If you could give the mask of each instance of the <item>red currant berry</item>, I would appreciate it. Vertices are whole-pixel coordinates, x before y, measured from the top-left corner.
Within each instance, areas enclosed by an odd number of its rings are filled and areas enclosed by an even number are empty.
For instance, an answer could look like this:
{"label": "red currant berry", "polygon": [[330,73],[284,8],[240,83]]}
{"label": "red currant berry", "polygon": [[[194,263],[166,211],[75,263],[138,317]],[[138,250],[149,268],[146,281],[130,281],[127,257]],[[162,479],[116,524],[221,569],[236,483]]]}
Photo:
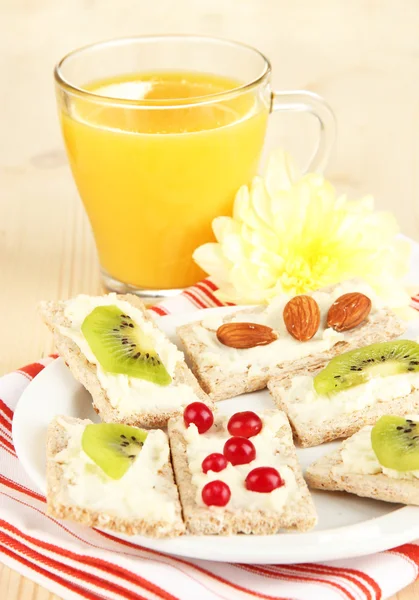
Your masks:
{"label": "red currant berry", "polygon": [[231,417],[228,423],[228,431],[233,436],[239,436],[249,438],[258,434],[262,429],[262,422],[259,416],[252,411],[245,411],[243,412],[238,412]]}
{"label": "red currant berry", "polygon": [[185,426],[187,427],[191,424],[195,424],[198,430],[199,434],[203,434],[210,429],[214,421],[213,413],[204,403],[198,402],[193,402],[186,407],[183,414]]}
{"label": "red currant berry", "polygon": [[227,467],[228,462],[224,455],[220,453],[212,453],[205,458],[202,463],[202,472],[207,473],[208,471],[219,472],[223,470]]}
{"label": "red currant berry", "polygon": [[233,465],[248,464],[256,458],[256,451],[252,442],[246,438],[236,436],[228,439],[224,446],[223,453],[227,460]]}
{"label": "red currant berry", "polygon": [[271,467],[258,467],[249,472],[246,478],[245,483],[247,489],[254,492],[265,493],[269,493],[276,489],[285,485],[285,483],[276,469]]}
{"label": "red currant berry", "polygon": [[202,492],[202,499],[204,503],[208,506],[226,506],[229,501],[231,496],[231,492],[229,486],[221,480],[215,480],[208,483],[203,487]]}

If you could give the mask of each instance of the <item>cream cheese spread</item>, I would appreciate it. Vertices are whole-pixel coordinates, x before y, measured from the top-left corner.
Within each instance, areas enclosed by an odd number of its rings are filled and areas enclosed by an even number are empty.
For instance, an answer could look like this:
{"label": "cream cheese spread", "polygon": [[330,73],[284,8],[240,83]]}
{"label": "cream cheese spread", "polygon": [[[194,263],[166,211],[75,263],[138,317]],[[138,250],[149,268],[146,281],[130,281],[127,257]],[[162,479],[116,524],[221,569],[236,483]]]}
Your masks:
{"label": "cream cheese spread", "polygon": [[[372,426],[366,426],[350,438],[344,441],[340,451],[343,464],[334,468],[340,473],[375,474],[382,473],[392,478],[399,479],[412,479],[419,478],[419,471],[398,471],[384,467],[379,462],[372,447],[371,440],[371,434]],[[419,415],[409,415],[406,417],[414,421],[419,422]]]}
{"label": "cream cheese spread", "polygon": [[307,356],[327,351],[339,342],[345,340],[345,335],[327,327],[326,322],[327,313],[330,307],[337,298],[346,293],[353,292],[362,292],[371,299],[372,305],[369,320],[373,322],[378,310],[382,308],[383,304],[369,285],[362,281],[356,280],[351,280],[341,284],[329,292],[325,291],[314,292],[312,296],[319,305],[321,316],[321,321],[319,329],[313,338],[306,342],[301,342],[295,339],[287,332],[283,319],[283,309],[291,297],[282,294],[276,298],[264,309],[257,308],[249,311],[241,311],[230,321],[235,322],[250,322],[269,326],[277,332],[279,338],[270,344],[247,349],[235,349],[221,344],[216,337],[216,331],[223,323],[223,318],[211,317],[205,319],[194,327],[194,332],[198,340],[206,346],[200,357],[202,364],[219,365],[225,370],[240,372],[250,366],[250,373],[255,375],[265,369],[287,361],[297,360]]}
{"label": "cream cheese spread", "polygon": [[57,500],[65,504],[72,504],[78,507],[105,513],[102,517],[103,524],[114,517],[132,519],[136,518],[158,520],[172,522],[176,519],[174,496],[164,477],[159,473],[163,466],[169,462],[169,447],[166,434],[160,430],[150,431],[138,456],[120,480],[113,480],[83,451],[81,441],[85,427],[83,423],[71,424],[59,419],[59,424],[65,428],[69,437],[67,447],[55,455],[54,460],[63,466],[63,476],[67,485],[60,487]]}
{"label": "cream cheese spread", "polygon": [[199,400],[191,387],[185,384],[177,384],[173,382],[167,386],[161,386],[145,380],[121,374],[114,374],[104,371],[97,360],[81,331],[81,326],[85,318],[95,307],[105,305],[115,305],[131,318],[151,340],[164,365],[172,378],[175,372],[176,364],[183,359],[183,353],[151,322],[145,319],[141,311],[130,304],[117,298],[116,294],[110,294],[96,297],[81,295],[65,303],[64,314],[71,324],[69,327],[60,326],[60,332],[74,341],[88,361],[96,366],[96,373],[101,385],[106,391],[110,404],[119,411],[121,415],[128,415],[155,410],[171,410],[184,407],[190,403]]}
{"label": "cream cheese spread", "polygon": [[[227,506],[227,510],[266,510],[275,511],[279,513],[283,512],[285,505],[298,499],[300,494],[293,470],[288,466],[283,443],[276,435],[279,428],[287,422],[284,414],[278,413],[267,417],[262,415],[263,427],[258,435],[250,438],[256,449],[256,459],[248,464],[234,466],[230,464],[221,472],[215,472],[209,471],[206,475],[202,470],[202,461],[211,453],[222,453],[225,442],[231,437],[227,429],[228,417],[220,417],[217,421],[217,427],[213,427],[206,434],[199,434],[195,425],[191,425],[185,430],[183,424],[178,424],[183,430],[187,445],[187,456],[193,484],[197,487],[196,501],[199,506],[205,506],[201,496],[202,488],[209,482],[215,480],[221,480],[229,486],[231,493],[231,497]],[[270,493],[259,493],[247,490],[245,486],[245,478],[252,469],[264,466],[275,467],[286,484]],[[216,507],[210,507],[211,510],[223,510]]]}
{"label": "cream cheese spread", "polygon": [[325,421],[329,421],[339,416],[352,413],[373,405],[391,401],[406,396],[419,389],[419,373],[408,373],[382,377],[375,377],[367,382],[330,395],[318,395],[314,388],[314,378],[310,376],[297,376],[293,378],[290,388],[283,390],[283,395],[289,417],[298,422],[308,422],[319,424]]}

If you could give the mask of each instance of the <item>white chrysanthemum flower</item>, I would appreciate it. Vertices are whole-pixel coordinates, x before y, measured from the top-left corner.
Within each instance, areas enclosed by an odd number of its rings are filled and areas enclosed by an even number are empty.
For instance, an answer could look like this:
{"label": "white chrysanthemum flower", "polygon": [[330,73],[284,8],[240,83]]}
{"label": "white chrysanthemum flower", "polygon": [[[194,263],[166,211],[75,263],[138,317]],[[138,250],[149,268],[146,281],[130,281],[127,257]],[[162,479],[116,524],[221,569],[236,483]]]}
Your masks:
{"label": "white chrysanthemum flower", "polygon": [[299,175],[286,152],[278,152],[269,159],[265,177],[255,177],[250,187],[243,186],[236,195],[232,217],[219,217],[213,220],[213,229],[217,242],[204,244],[195,251],[194,259],[211,277],[219,288],[217,295],[221,300],[242,304],[266,303],[280,293],[296,295],[356,277],[365,279],[390,306],[406,306],[410,297],[398,283],[408,270],[410,247],[408,242],[397,237],[398,227],[396,220],[390,213],[374,211],[374,201],[370,195],[356,201],[348,201],[344,195],[338,197],[334,188],[323,176],[316,174]]}

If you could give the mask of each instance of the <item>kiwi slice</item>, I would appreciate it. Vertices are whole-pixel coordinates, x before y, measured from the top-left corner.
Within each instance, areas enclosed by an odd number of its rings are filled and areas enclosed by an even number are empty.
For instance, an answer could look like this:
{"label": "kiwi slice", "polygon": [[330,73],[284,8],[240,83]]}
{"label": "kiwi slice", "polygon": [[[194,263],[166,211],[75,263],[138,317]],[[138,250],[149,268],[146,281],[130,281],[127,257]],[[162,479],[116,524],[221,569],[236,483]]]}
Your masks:
{"label": "kiwi slice", "polygon": [[318,373],[314,379],[314,387],[317,393],[323,395],[334,393],[364,383],[373,377],[387,376],[419,371],[419,344],[409,340],[397,340],[389,342],[377,343],[344,353],[332,359],[324,369]]}
{"label": "kiwi slice", "polygon": [[138,455],[147,436],[147,431],[127,425],[110,423],[101,423],[99,424],[90,424],[85,427],[82,437],[82,446],[83,450],[107,475],[113,479],[120,479],[127,471]]}
{"label": "kiwi slice", "polygon": [[386,416],[381,417],[373,427],[371,433],[371,441],[374,452],[378,460],[383,467],[400,471],[404,471],[419,470],[419,422],[397,416]]}
{"label": "kiwi slice", "polygon": [[84,320],[81,326],[81,330],[97,360],[104,370],[111,373],[123,374],[131,377],[143,379],[164,386],[170,384],[172,379],[162,362],[158,354],[153,348],[152,340],[142,332],[138,325],[127,315],[116,306],[112,305],[103,305],[95,308]]}

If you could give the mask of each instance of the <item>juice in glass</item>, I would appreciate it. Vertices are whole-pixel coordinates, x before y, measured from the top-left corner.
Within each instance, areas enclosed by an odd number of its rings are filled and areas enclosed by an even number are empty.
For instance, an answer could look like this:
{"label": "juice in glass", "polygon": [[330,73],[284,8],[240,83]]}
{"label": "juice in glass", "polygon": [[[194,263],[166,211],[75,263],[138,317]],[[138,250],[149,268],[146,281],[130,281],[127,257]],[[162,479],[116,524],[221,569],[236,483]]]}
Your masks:
{"label": "juice in glass", "polygon": [[[254,89],[230,96],[222,95],[218,102],[215,95],[238,88],[241,82],[231,78],[204,72],[167,70],[139,73],[86,82],[83,87],[91,96],[75,99],[71,111],[61,109],[61,123],[72,172],[92,226],[102,267],[111,278],[138,288],[165,289],[187,287],[204,275],[192,260],[192,253],[200,244],[212,240],[211,221],[216,216],[230,214],[235,194],[241,185],[248,183],[256,173],[266,130],[269,106],[257,101]],[[115,104],[100,103],[100,96],[115,98]],[[129,107],[117,102],[118,97],[132,101]]]}

